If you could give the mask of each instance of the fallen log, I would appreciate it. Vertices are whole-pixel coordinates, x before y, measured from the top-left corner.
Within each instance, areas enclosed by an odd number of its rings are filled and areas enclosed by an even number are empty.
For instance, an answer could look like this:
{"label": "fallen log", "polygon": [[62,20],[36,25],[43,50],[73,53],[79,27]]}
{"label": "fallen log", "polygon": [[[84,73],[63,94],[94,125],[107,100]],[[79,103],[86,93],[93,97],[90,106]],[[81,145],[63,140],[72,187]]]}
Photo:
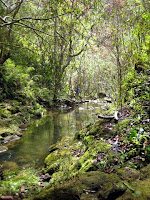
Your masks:
{"label": "fallen log", "polygon": [[106,116],[98,115],[98,118],[107,119],[114,119],[114,116],[110,115],[112,116]]}
{"label": "fallen log", "polygon": [[117,122],[119,120],[119,116],[118,118],[119,112],[117,111],[113,114],[115,115],[106,116],[98,115],[98,118],[105,119],[115,119]]}

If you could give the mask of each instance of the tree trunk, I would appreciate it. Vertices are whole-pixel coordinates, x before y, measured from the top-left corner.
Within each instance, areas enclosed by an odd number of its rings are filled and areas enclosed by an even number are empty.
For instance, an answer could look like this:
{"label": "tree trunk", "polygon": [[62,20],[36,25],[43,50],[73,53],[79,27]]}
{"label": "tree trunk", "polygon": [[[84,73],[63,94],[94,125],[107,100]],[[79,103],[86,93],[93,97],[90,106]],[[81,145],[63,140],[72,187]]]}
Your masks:
{"label": "tree trunk", "polygon": [[9,53],[7,54],[6,54],[0,57],[0,65],[3,65],[5,61],[9,58],[10,58],[10,53]]}

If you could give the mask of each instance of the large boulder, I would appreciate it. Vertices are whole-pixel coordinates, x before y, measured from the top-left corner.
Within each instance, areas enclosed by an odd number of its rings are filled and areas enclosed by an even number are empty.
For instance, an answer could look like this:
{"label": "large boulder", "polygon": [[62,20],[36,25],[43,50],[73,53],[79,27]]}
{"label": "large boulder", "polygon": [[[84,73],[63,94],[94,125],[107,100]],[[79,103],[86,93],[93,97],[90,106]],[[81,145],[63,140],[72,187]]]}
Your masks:
{"label": "large boulder", "polygon": [[78,176],[67,181],[62,184],[57,185],[57,187],[53,186],[49,186],[42,191],[39,195],[34,198],[34,200],[63,200],[61,199],[70,200],[77,200],[75,199],[90,200],[92,199],[97,200],[102,200],[115,199],[121,195],[126,191],[126,188],[117,175],[111,174],[107,174],[102,172],[96,171],[92,171],[84,173],[82,175]]}

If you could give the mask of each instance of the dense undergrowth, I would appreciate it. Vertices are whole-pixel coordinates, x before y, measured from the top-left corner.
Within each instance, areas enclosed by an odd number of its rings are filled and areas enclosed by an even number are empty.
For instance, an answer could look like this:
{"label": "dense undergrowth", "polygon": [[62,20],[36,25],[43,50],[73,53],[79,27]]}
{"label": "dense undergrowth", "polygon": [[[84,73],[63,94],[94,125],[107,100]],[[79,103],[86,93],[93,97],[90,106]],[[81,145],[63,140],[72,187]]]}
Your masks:
{"label": "dense undergrowth", "polygon": [[12,140],[8,136],[16,135],[20,136],[19,130],[20,126],[29,122],[31,118],[36,117],[41,117],[46,111],[46,107],[50,107],[52,104],[51,94],[49,89],[41,87],[39,83],[40,76],[34,74],[35,68],[31,67],[26,67],[17,65],[10,59],[8,59],[3,66],[0,67],[0,126],[1,124],[0,131],[0,143],[4,143],[8,141],[4,139]]}
{"label": "dense undergrowth", "polygon": [[10,59],[9,59],[5,62],[4,66],[1,66],[0,71],[0,101],[4,101],[6,99],[16,100],[20,102],[24,105],[35,105],[36,103],[40,103],[46,101],[50,106],[52,102],[52,95],[50,89],[42,87],[40,84],[42,76],[41,75],[37,75],[35,72],[36,69],[33,67],[25,67],[22,65],[17,65]]}

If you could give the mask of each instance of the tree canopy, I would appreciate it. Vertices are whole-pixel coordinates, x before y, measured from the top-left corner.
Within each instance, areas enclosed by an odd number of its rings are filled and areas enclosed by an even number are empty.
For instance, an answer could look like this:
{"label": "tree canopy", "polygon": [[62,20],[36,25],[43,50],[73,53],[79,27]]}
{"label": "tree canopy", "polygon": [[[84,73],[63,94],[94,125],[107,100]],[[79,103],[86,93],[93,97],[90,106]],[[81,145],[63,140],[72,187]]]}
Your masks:
{"label": "tree canopy", "polygon": [[[38,88],[45,88],[49,93],[51,99],[56,100],[64,95],[70,95],[71,89],[74,90],[78,86],[82,87],[81,95],[86,96],[97,97],[100,92],[105,92],[122,104],[124,100],[122,84],[128,73],[132,73],[135,69],[142,67],[144,71],[149,69],[149,2],[146,0],[120,1],[116,0],[102,1],[92,0],[94,1],[82,0],[76,1],[74,0],[44,1],[12,0],[14,1],[4,0],[0,0],[0,55],[1,81],[3,86],[1,89],[5,94],[2,98],[7,98],[8,91],[6,91],[8,87],[6,82],[11,83],[6,78],[6,74],[11,72],[5,70],[11,68],[10,62],[15,66],[14,70],[18,71],[18,68],[22,67],[22,72],[28,74]],[[32,66],[32,70],[25,71]],[[114,94],[110,94],[110,88]]]}

